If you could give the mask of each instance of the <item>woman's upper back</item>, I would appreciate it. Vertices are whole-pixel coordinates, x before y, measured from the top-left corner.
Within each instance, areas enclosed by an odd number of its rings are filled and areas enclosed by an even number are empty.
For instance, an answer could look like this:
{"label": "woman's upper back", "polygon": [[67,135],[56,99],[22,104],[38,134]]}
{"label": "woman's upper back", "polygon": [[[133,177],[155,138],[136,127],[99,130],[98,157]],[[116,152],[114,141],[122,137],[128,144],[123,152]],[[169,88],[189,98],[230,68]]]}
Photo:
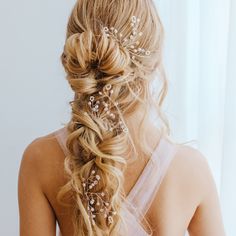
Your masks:
{"label": "woman's upper back", "polygon": [[[128,192],[124,203],[125,207],[123,213],[126,220],[129,224],[128,225],[133,227],[128,227],[126,234],[130,235],[135,232],[138,235],[148,235],[147,233],[148,229],[144,230],[142,223],[143,217],[145,216],[151,205],[170,164],[176,153],[178,149],[177,145],[172,144],[166,138],[162,137],[158,142],[157,146],[155,147],[151,156],[147,162],[144,166],[136,162],[137,168],[136,166],[136,171],[141,167],[142,170],[137,171],[138,175],[130,173],[126,173],[127,181],[133,175],[136,180],[132,181],[132,186]],[[66,147],[66,140],[67,132],[66,127],[55,132],[54,134],[59,144],[65,155],[67,155],[68,151]],[[122,236],[126,233],[122,233],[122,228],[121,228],[120,232]],[[132,172],[134,168],[131,168]]]}
{"label": "woman's upper back", "polygon": [[[217,199],[214,194],[211,195],[208,191],[215,193],[215,188],[206,163],[204,157],[196,150],[187,146],[176,146],[163,137],[156,147],[151,158],[153,162],[147,159],[142,161],[138,161],[129,166],[125,174],[125,184],[124,188],[127,193],[127,201],[129,212],[125,212],[127,221],[131,227],[128,229],[130,233],[136,233],[136,235],[148,235],[141,226],[142,215],[145,215],[153,230],[153,235],[183,235],[188,227],[191,231],[202,230],[201,235],[223,235],[219,230],[213,234],[206,234],[203,228],[198,227],[200,223],[196,223],[202,215],[199,211],[203,204],[211,198],[212,207],[209,203],[209,208],[214,208],[214,216],[220,224],[220,219]],[[62,235],[69,236],[73,234],[73,229],[72,220],[73,209],[61,206],[56,200],[56,196],[59,190],[67,181],[64,172],[64,161],[66,149],[63,143],[63,128],[51,134],[37,139],[28,146],[24,153],[19,178],[19,193],[20,213],[21,219],[28,221],[21,223],[21,232],[28,232],[21,235],[51,235],[55,233],[55,223],[58,221]],[[208,221],[209,225],[204,227],[210,232],[215,231]],[[26,210],[31,208],[30,213]]]}

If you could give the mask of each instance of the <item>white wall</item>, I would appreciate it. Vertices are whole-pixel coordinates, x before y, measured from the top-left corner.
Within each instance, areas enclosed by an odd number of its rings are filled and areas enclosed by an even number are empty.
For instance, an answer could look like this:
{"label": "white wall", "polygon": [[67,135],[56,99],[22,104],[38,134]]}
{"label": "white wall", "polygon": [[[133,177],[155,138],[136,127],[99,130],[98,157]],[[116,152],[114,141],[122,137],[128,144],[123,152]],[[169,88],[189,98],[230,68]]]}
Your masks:
{"label": "white wall", "polygon": [[205,155],[211,168],[220,196],[221,203],[225,226],[226,234],[230,236],[236,235],[235,219],[236,205],[236,186],[235,182],[236,176],[236,140],[235,136],[236,132],[236,97],[235,93],[236,89],[236,49],[235,45],[236,35],[236,2],[232,0],[165,0],[159,2],[161,17],[163,20],[166,31],[165,63],[170,84],[169,95],[167,101],[167,113],[172,125],[172,134],[179,140],[189,140],[193,139],[197,141],[195,146]]}
{"label": "white wall", "polygon": [[0,183],[1,187],[0,202],[0,235],[13,236],[18,235],[18,216],[17,193],[17,178],[19,165],[22,155],[23,150],[34,138],[48,133],[60,127],[62,122],[66,122],[69,117],[69,108],[68,103],[72,97],[69,86],[64,78],[64,72],[59,60],[63,47],[67,18],[73,5],[74,1],[23,0],[21,1],[14,0],[12,1],[0,1],[0,105],[1,109],[0,114],[0,156],[1,160],[0,169]]}
{"label": "white wall", "polygon": [[222,192],[221,196],[222,200],[223,215],[225,220],[225,224],[227,231],[227,235],[232,236],[236,234],[235,216],[236,206],[236,172],[235,174],[236,166],[236,146],[235,148],[236,140],[236,124],[235,126],[236,118],[236,55],[236,13],[236,1],[231,1],[231,11],[230,26],[231,30],[229,35],[228,56],[228,75],[227,73],[229,79],[226,85],[225,118],[224,146],[224,150],[223,154],[225,158],[222,164],[222,177],[221,181],[222,185]]}

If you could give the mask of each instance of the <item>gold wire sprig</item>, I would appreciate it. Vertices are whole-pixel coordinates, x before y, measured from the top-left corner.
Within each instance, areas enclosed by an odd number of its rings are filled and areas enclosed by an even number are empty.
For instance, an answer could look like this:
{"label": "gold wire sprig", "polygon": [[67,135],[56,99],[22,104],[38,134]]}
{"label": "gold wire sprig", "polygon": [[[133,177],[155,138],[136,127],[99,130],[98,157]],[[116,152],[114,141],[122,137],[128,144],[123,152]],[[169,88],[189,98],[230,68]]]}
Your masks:
{"label": "gold wire sprig", "polygon": [[138,29],[140,21],[140,18],[135,17],[137,16],[132,16],[131,19],[131,24],[130,22],[131,29],[129,34],[127,37],[123,37],[123,34],[113,27],[106,27],[108,26],[103,27],[103,29],[107,37],[111,37],[115,39],[116,41],[120,43],[120,45],[128,50],[131,56],[131,59],[135,61],[136,57],[147,57],[151,55],[151,54],[150,50],[147,50],[143,48],[139,47],[140,43],[139,39],[143,34],[143,32],[139,32]]}
{"label": "gold wire sprig", "polygon": [[96,225],[96,218],[98,214],[102,214],[105,219],[107,219],[108,225],[112,224],[113,222],[113,216],[117,214],[116,211],[114,211],[109,209],[110,205],[110,202],[106,200],[106,194],[104,191],[98,192],[97,193],[94,189],[96,185],[98,185],[101,178],[99,174],[97,174],[95,170],[92,170],[90,175],[87,179],[83,178],[82,179],[82,183],[84,194],[84,199],[86,200],[87,204],[87,211],[91,221],[92,225]]}
{"label": "gold wire sprig", "polygon": [[117,123],[116,115],[111,109],[112,105],[116,109],[118,110],[118,102],[113,102],[112,98],[111,97],[113,93],[114,92],[111,84],[106,84],[101,91],[98,92],[99,97],[97,99],[94,95],[89,97],[88,105],[92,114],[96,115],[97,116],[102,113],[106,115],[105,116],[104,121],[106,122],[107,130],[112,132],[115,128],[116,129],[120,130],[126,133],[128,132],[128,129],[122,120],[118,118],[118,122]]}

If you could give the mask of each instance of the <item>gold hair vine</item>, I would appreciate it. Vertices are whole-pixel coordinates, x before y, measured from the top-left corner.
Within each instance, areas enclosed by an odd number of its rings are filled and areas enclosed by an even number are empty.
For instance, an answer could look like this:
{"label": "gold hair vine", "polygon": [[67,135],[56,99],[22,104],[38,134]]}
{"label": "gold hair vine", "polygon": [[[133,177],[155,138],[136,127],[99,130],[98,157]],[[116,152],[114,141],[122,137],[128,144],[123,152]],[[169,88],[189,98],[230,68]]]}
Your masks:
{"label": "gold hair vine", "polygon": [[113,216],[117,214],[116,211],[110,210],[109,211],[110,202],[106,200],[105,199],[106,194],[103,192],[96,192],[93,190],[95,186],[99,183],[101,177],[97,174],[95,170],[92,170],[90,175],[87,179],[83,178],[82,180],[82,184],[84,192],[84,196],[87,203],[87,211],[89,215],[91,221],[94,226],[95,224],[96,216],[99,214],[103,214],[103,218],[107,219],[108,224],[112,224],[113,222]]}
{"label": "gold hair vine", "polygon": [[131,56],[131,59],[134,60],[138,57],[145,57],[150,56],[151,52],[150,51],[143,48],[139,47],[140,43],[139,39],[143,34],[142,32],[138,32],[138,28],[140,20],[140,19],[135,16],[132,16],[130,25],[131,27],[131,33],[128,35],[129,36],[124,38],[122,33],[119,33],[118,30],[113,27],[109,28],[107,26],[103,27],[104,32],[105,32],[107,37],[112,37],[121,44],[124,48],[128,49],[129,52]]}
{"label": "gold hair vine", "polygon": [[[111,111],[111,105],[114,105],[117,110],[118,108],[118,102],[113,102],[111,98],[111,96],[113,93],[112,85],[110,84],[108,84],[104,86],[102,91],[99,91],[100,98],[98,99],[95,98],[95,96],[90,96],[88,103],[91,112],[96,114],[99,112],[103,113],[103,112],[107,115],[105,116],[106,118],[107,129],[108,131],[112,131],[115,129],[120,129],[124,132],[128,132],[128,130],[124,122],[119,119],[118,124],[117,121],[114,119],[116,119],[116,115]],[[104,97],[108,99],[105,100]]]}

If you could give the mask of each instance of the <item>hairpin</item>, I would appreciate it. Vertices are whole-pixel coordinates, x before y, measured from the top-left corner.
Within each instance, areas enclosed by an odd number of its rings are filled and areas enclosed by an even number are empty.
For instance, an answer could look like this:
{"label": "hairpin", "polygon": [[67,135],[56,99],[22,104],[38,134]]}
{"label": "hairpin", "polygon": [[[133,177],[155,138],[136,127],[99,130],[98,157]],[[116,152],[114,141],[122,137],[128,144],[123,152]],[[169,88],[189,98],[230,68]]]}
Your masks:
{"label": "hairpin", "polygon": [[106,120],[107,130],[112,131],[115,129],[120,129],[124,132],[128,132],[128,130],[124,122],[119,119],[118,124],[116,120],[116,116],[111,110],[111,105],[118,109],[118,102],[113,102],[111,98],[111,96],[113,93],[112,85],[110,84],[108,84],[104,86],[102,91],[100,91],[97,93],[101,96],[97,99],[96,100],[95,96],[90,96],[89,99],[88,104],[91,111],[91,112],[96,114],[105,112],[106,117],[105,115]]}
{"label": "hairpin", "polygon": [[140,20],[140,19],[135,16],[132,16],[130,25],[131,27],[131,33],[128,35],[129,36],[124,38],[122,33],[119,33],[118,30],[113,27],[106,27],[108,26],[103,27],[103,29],[107,37],[112,37],[117,41],[124,47],[128,49],[128,50],[131,55],[131,59],[135,61],[136,57],[145,57],[150,56],[151,52],[150,51],[143,48],[139,47],[140,43],[139,39],[143,34],[142,32],[138,32],[138,28]]}
{"label": "hairpin", "polygon": [[106,200],[105,199],[106,195],[103,191],[101,192],[96,192],[94,191],[94,187],[98,184],[101,178],[100,175],[96,174],[96,170],[92,170],[90,175],[87,179],[83,178],[82,179],[82,184],[84,193],[84,197],[87,203],[87,211],[89,215],[91,221],[93,225],[95,225],[96,215],[101,214],[103,214],[103,218],[107,219],[108,224],[112,224],[113,222],[113,216],[117,214],[116,212],[117,211],[109,210],[110,202]]}

